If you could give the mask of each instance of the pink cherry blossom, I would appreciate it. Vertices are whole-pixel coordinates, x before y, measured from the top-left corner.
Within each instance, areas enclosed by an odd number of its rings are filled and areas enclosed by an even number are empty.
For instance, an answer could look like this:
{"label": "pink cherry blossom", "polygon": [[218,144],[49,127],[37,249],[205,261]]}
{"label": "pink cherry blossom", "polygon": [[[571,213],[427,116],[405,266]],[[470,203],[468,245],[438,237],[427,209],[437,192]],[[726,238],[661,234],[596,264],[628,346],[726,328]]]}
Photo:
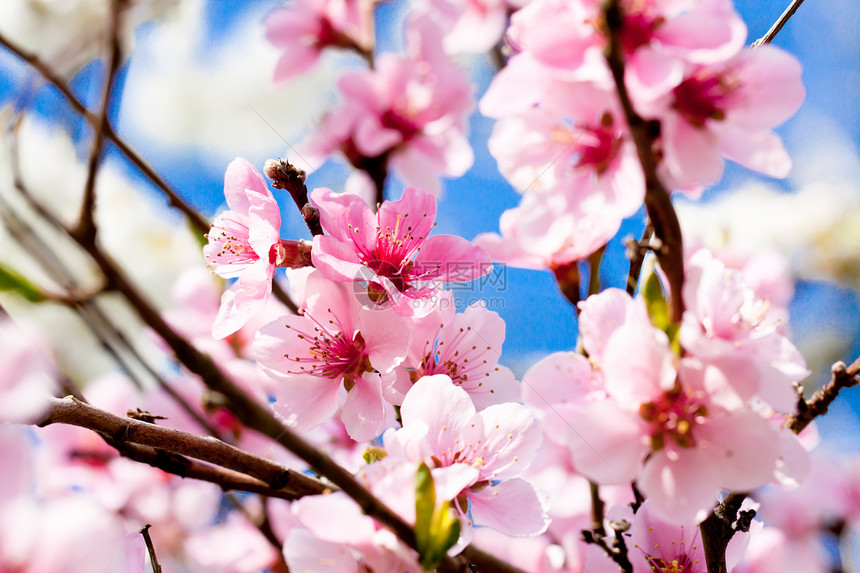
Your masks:
{"label": "pink cherry blossom", "polygon": [[[636,1],[626,0],[619,3],[622,16],[620,38],[627,69],[625,81],[635,98],[652,98],[670,89],[680,81],[686,62],[707,63],[725,60],[742,48],[746,35],[746,27],[728,0],[711,0],[700,2],[685,0]],[[514,48],[530,55],[566,80],[608,80],[608,71],[602,53],[606,43],[602,20],[603,3],[593,0],[578,2],[565,2],[561,0],[536,0],[513,15],[509,35]]]}
{"label": "pink cherry blossom", "polygon": [[499,219],[500,233],[482,233],[475,238],[474,243],[485,250],[492,260],[502,262],[514,267],[539,270],[547,269],[554,270],[586,258],[608,242],[618,231],[622,218],[621,214],[610,208],[586,213],[571,204],[571,199],[566,194],[558,192],[538,194],[527,194],[516,208],[506,210]]}
{"label": "pink cherry blossom", "polygon": [[[390,301],[397,312],[404,315],[412,315],[439,291],[438,282],[468,282],[491,271],[491,264],[484,251],[463,238],[450,235],[428,236],[435,225],[436,201],[432,195],[415,188],[404,189],[402,200],[384,202],[376,214],[358,197],[350,195],[337,195],[327,188],[313,190],[310,199],[320,211],[320,221],[329,234],[315,236],[312,254],[314,266],[331,280],[368,283],[367,293],[373,303],[384,304]],[[427,307],[424,315],[433,307]]]}
{"label": "pink cherry blossom", "polygon": [[617,211],[617,221],[632,214],[641,206],[644,195],[644,179],[636,151],[612,91],[585,82],[573,84],[554,81],[547,84],[547,94],[542,96],[539,104],[512,115],[505,114],[511,92],[519,88],[506,82],[494,83],[481,101],[481,110],[485,115],[502,118],[496,124],[488,145],[502,172],[516,188],[525,193],[538,193],[549,191],[567,194],[572,207],[583,213],[597,211],[606,216],[607,205]]}
{"label": "pink cherry blossom", "polygon": [[282,255],[279,249],[280,213],[275,200],[259,172],[250,163],[238,157],[226,169],[224,191],[229,209],[217,217],[208,236],[209,243],[203,249],[204,257],[214,272],[223,278],[237,278],[236,282],[223,294],[219,313],[214,323],[212,333],[215,338],[223,338],[239,329],[265,305],[271,293],[274,273]]}
{"label": "pink cherry blossom", "polygon": [[266,18],[266,38],[283,52],[275,69],[274,78],[276,82],[285,82],[298,75],[305,72],[315,65],[324,49],[328,47],[352,49],[365,52],[371,48],[371,24],[368,20],[372,14],[372,2],[365,0],[299,0],[288,5],[277,9]]}
{"label": "pink cherry blossom", "polygon": [[663,332],[650,327],[624,325],[612,332],[604,350],[602,367],[608,400],[584,406],[575,421],[576,433],[569,432],[575,465],[583,474],[602,483],[618,483],[635,479],[643,493],[653,503],[653,511],[666,521],[676,523],[701,517],[712,507],[718,489],[745,491],[771,481],[780,451],[780,441],[774,428],[761,416],[744,408],[728,411],[714,401],[700,382],[702,377],[694,365],[682,363],[679,371],[667,338]]}
{"label": "pink cherry blossom", "polygon": [[601,376],[593,370],[588,359],[582,355],[571,352],[559,352],[551,354],[531,366],[523,377],[522,388],[522,401],[531,408],[549,440],[561,444],[567,444],[569,432],[576,430],[571,424],[578,414],[584,404],[602,402],[607,396]]}
{"label": "pink cherry blossom", "polygon": [[[614,521],[626,521],[631,527],[623,534],[628,551],[627,555],[633,567],[633,573],[671,572],[686,573],[704,573],[706,569],[705,553],[701,534],[697,523],[693,521],[677,524],[667,523],[653,512],[652,503],[646,500],[634,514],[629,507],[611,507],[607,513],[607,519]],[[727,571],[734,571],[749,541],[750,534],[739,532],[733,536],[726,551]],[[597,573],[607,573],[617,570],[618,566],[601,550],[589,551],[588,560],[588,570]]]}
{"label": "pink cherry blossom", "polygon": [[[372,518],[363,514],[355,502],[341,492],[329,495],[305,497],[294,504],[293,510],[300,523],[306,527],[292,530],[284,545],[284,554],[291,570],[306,571],[317,571],[320,563],[331,563],[332,567],[326,570],[348,573],[360,573],[364,571],[395,571],[407,573],[418,573],[423,570],[418,563],[416,553],[404,545],[389,531],[378,526]],[[414,472],[412,483],[407,482],[406,487],[414,483]]]}
{"label": "pink cherry blossom", "polygon": [[403,365],[409,370],[402,370],[400,376],[402,387],[392,388],[393,403],[400,403],[413,381],[427,375],[444,374],[468,393],[479,410],[493,404],[518,401],[520,392],[518,384],[511,370],[498,364],[505,335],[505,323],[498,314],[478,305],[469,306],[463,313],[454,314],[452,307],[441,308],[424,318],[417,319],[409,355]]}
{"label": "pink cherry blossom", "polygon": [[802,356],[782,332],[782,312],[772,313],[768,302],[759,298],[744,284],[741,272],[730,270],[706,250],[700,250],[691,256],[687,265],[687,277],[683,292],[686,307],[679,340],[692,357],[713,368],[702,381],[713,395],[722,394],[724,400],[746,401],[756,395],[778,411],[792,413],[796,405],[796,393],[791,383],[801,381],[809,374]]}
{"label": "pink cherry blossom", "polygon": [[408,183],[439,194],[439,175],[456,176],[464,174],[472,164],[473,152],[466,136],[467,120],[473,106],[473,89],[466,73],[449,60],[442,48],[441,31],[429,17],[419,17],[409,22],[407,28],[407,56],[385,53],[378,57],[373,70],[347,73],[340,78],[339,87],[345,97],[343,106],[324,120],[322,133],[308,146],[311,154],[323,157],[334,152],[341,152],[351,164],[362,169],[382,160]]}
{"label": "pink cherry blossom", "polygon": [[131,573],[144,573],[144,542],[138,533],[128,534],[119,516],[108,511],[84,493],[79,493],[68,496],[54,498],[40,502],[22,496],[7,504],[0,504],[0,570],[24,573],[112,573],[116,571],[127,571]]}
{"label": "pink cherry blossom", "polygon": [[780,140],[771,130],[793,115],[805,97],[799,62],[792,56],[774,47],[763,46],[754,50],[745,50],[728,60],[707,65],[695,66],[686,73],[683,80],[658,102],[654,109],[642,112],[660,118],[664,157],[660,167],[664,179],[672,187],[691,187],[715,183],[722,174],[723,156],[751,169],[773,177],[786,177],[791,169],[791,161]]}
{"label": "pink cherry blossom", "polygon": [[465,515],[468,511],[477,525],[485,525],[511,535],[527,536],[542,533],[549,524],[544,498],[527,482],[517,477],[536,455],[541,441],[541,430],[526,407],[513,403],[491,405],[478,413],[468,394],[443,374],[420,378],[406,396],[401,407],[402,429],[387,431],[383,436],[384,447],[390,456],[428,464],[436,477],[436,470],[461,467],[476,469],[458,497],[458,509]]}
{"label": "pink cherry blossom", "polygon": [[308,297],[304,314],[286,316],[267,325],[260,330],[253,346],[259,366],[277,381],[275,409],[300,431],[309,430],[336,413],[341,401],[341,390],[347,391],[341,417],[351,437],[358,441],[366,441],[378,435],[386,422],[381,375],[387,374],[405,358],[411,336],[411,325],[391,310],[363,308],[347,284],[331,282],[317,272],[308,277]]}
{"label": "pink cherry blossom", "polygon": [[445,31],[444,46],[448,53],[477,53],[489,51],[501,40],[505,30],[510,3],[506,0],[423,0],[418,3],[418,9],[429,11],[438,20]]}

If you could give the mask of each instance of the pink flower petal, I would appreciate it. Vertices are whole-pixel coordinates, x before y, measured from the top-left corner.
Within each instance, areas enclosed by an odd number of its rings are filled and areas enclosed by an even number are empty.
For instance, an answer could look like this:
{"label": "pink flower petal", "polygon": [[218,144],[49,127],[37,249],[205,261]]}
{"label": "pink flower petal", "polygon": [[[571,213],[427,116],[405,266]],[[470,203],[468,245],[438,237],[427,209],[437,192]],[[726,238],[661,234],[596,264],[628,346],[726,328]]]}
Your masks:
{"label": "pink flower petal", "polygon": [[236,158],[229,164],[225,173],[224,193],[230,210],[247,214],[250,208],[248,200],[248,193],[272,196],[263,178],[253,165],[243,158]]}
{"label": "pink flower petal", "polygon": [[452,235],[434,235],[421,244],[419,253],[415,260],[414,274],[424,280],[440,279],[446,282],[468,282],[487,274],[492,270],[492,264],[488,255],[481,247],[475,245],[463,238]]}
{"label": "pink flower petal", "polygon": [[378,374],[372,373],[366,373],[361,377],[355,379],[355,384],[349,391],[342,411],[341,418],[351,438],[359,442],[366,442],[380,435],[384,429],[385,419],[385,411],[380,378]]}
{"label": "pink flower petal", "polygon": [[486,488],[479,492],[469,492],[468,496],[474,521],[477,526],[487,526],[509,535],[518,536],[532,536],[542,534],[549,527],[548,502],[543,495],[538,494],[532,485],[518,477]]}

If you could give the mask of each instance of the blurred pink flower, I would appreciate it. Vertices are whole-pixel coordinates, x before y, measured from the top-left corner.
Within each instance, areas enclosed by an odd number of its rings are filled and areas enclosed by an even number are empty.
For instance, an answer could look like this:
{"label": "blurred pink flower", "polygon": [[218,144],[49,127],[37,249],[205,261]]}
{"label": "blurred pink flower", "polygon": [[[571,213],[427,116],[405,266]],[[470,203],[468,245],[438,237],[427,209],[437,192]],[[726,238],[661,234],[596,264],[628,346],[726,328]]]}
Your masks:
{"label": "blurred pink flower", "polygon": [[503,213],[499,223],[501,233],[482,233],[475,238],[474,243],[485,250],[491,259],[515,267],[539,270],[547,269],[553,270],[586,258],[608,242],[618,231],[622,217],[618,212],[610,209],[586,213],[572,205],[569,196],[559,192],[547,192],[539,194],[527,194],[518,206]]}
{"label": "blurred pink flower", "polygon": [[340,151],[352,165],[359,168],[383,160],[409,184],[438,194],[440,187],[438,176],[462,176],[473,163],[473,152],[466,135],[469,114],[473,107],[473,89],[467,74],[452,62],[442,49],[441,30],[428,16],[410,20],[407,26],[407,56],[385,53],[378,57],[374,70],[346,73],[340,78],[339,87],[344,96],[343,106],[324,119],[322,132],[309,145],[309,152],[322,157]]}
{"label": "blurred pink flower", "polygon": [[275,10],[266,18],[266,38],[283,52],[275,69],[274,78],[276,82],[283,83],[307,71],[315,65],[324,49],[330,47],[368,51],[372,46],[371,31],[372,0],[299,0]]}
{"label": "blurred pink flower", "polygon": [[21,328],[9,318],[0,318],[0,348],[4,348],[0,355],[0,410],[0,422],[29,423],[34,422],[47,408],[49,399],[56,388],[56,372],[46,353],[50,351],[45,341],[40,340],[36,335]]}

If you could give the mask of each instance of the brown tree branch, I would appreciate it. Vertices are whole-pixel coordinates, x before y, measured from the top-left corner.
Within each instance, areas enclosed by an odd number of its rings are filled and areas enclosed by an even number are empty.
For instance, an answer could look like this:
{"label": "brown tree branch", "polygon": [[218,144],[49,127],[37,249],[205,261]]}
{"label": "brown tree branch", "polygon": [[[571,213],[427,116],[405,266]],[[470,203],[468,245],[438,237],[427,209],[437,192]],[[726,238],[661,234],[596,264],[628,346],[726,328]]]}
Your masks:
{"label": "brown tree branch", "polygon": [[[202,234],[208,232],[210,226],[208,222],[179,196],[153,168],[147,164],[143,158],[127,145],[116,133],[109,121],[105,121],[101,127],[104,134],[144,175],[148,179],[167,196],[170,204],[185,214],[195,228]],[[50,84],[60,92],[72,109],[82,116],[95,130],[99,126],[99,116],[91,112],[74,94],[66,81],[36,56],[26,52],[8,40],[4,35],[0,33],[0,46],[4,47],[33,68]]]}
{"label": "brown tree branch", "polygon": [[684,278],[684,262],[681,229],[676,213],[670,199],[670,194],[657,175],[657,157],[652,146],[659,132],[657,122],[647,121],[636,112],[624,81],[625,65],[620,37],[624,22],[619,0],[607,0],[604,10],[608,41],[605,57],[613,77],[619,98],[643,170],[646,187],[644,204],[653,227],[655,236],[660,242],[660,247],[654,250],[659,262],[667,277],[671,293],[673,321],[680,322],[684,308],[682,289]]}
{"label": "brown tree branch", "polygon": [[832,375],[830,381],[817,390],[809,400],[800,400],[798,406],[798,412],[787,420],[786,426],[797,434],[807,427],[812,420],[827,413],[830,405],[836,398],[842,389],[857,386],[860,381],[857,377],[860,372],[860,357],[847,367],[841,361],[834,364],[831,370]]}
{"label": "brown tree branch", "polygon": [[125,417],[121,417],[89,405],[71,396],[50,399],[50,407],[36,425],[43,426],[56,423],[73,425],[89,429],[107,437],[110,443],[129,443],[143,445],[208,462],[256,478],[274,490],[285,489],[299,496],[317,494],[325,491],[325,486],[315,479],[284,467],[270,460],[244,451],[210,436],[201,436]]}
{"label": "brown tree branch", "polygon": [[87,240],[94,240],[96,233],[96,227],[94,221],[95,193],[95,184],[102,153],[105,132],[104,128],[107,118],[111,96],[121,61],[120,29],[122,12],[127,0],[113,0],[111,4],[109,26],[109,52],[106,75],[98,111],[93,128],[93,139],[89,157],[87,175],[81,209],[77,224],[72,232],[80,235]]}
{"label": "brown tree branch", "polygon": [[[209,222],[177,194],[153,168],[117,134],[107,118],[101,125],[101,131],[144,176],[167,196],[169,204],[184,214],[199,233],[204,236],[210,229]],[[59,91],[73,110],[80,114],[94,129],[98,129],[99,116],[91,112],[73,93],[67,82],[36,56],[28,53],[12,43],[0,32],[0,44],[36,70],[45,80]],[[297,312],[298,308],[279,284],[273,283],[273,295],[293,312]]]}

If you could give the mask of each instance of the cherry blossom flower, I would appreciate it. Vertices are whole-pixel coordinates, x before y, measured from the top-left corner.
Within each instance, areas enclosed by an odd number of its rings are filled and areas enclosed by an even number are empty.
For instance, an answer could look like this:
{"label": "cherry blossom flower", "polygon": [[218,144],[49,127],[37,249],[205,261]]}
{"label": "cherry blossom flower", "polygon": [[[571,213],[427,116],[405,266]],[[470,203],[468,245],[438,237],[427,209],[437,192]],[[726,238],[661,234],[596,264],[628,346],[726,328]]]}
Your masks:
{"label": "cherry blossom flower", "polygon": [[[671,89],[680,81],[687,63],[710,63],[722,61],[734,55],[742,48],[746,35],[746,27],[728,0],[711,0],[700,2],[685,0],[642,1],[626,0],[620,3],[621,15],[620,40],[626,64],[625,82],[635,98],[652,99]],[[583,2],[565,2],[561,0],[536,0],[513,15],[509,35],[515,48],[530,55],[565,79],[599,81],[608,79],[609,73],[602,52],[606,44],[601,2],[590,0]]]}
{"label": "cherry blossom flower", "polygon": [[237,278],[236,282],[222,295],[220,310],[212,329],[214,338],[223,338],[236,331],[265,305],[271,293],[274,271],[285,255],[280,247],[280,212],[275,200],[259,172],[250,163],[238,157],[226,169],[224,191],[229,209],[216,218],[208,235],[208,244],[202,249],[207,262],[215,273],[223,278]]}
{"label": "cherry blossom flower", "polygon": [[466,137],[467,121],[473,106],[473,89],[466,73],[450,61],[441,46],[441,32],[429,16],[409,21],[407,28],[407,56],[386,53],[378,57],[373,70],[345,73],[338,85],[345,98],[343,106],[324,119],[322,132],[309,146],[309,155],[322,157],[340,151],[352,165],[365,170],[375,162],[383,161],[409,184],[439,194],[439,175],[456,176],[464,174],[473,163],[473,152]]}
{"label": "cherry blossom flower", "polygon": [[328,281],[319,272],[308,276],[308,297],[303,315],[287,315],[263,327],[257,335],[254,346],[258,363],[263,370],[277,381],[275,410],[299,431],[309,430],[336,413],[341,401],[341,390],[347,391],[341,417],[351,437],[357,441],[369,440],[381,433],[386,421],[381,375],[387,374],[405,359],[410,339],[411,325],[393,311],[361,307],[347,284]]}
{"label": "cherry blossom flower", "polygon": [[463,469],[470,468],[473,472],[457,498],[457,508],[464,515],[470,515],[476,524],[488,526],[510,535],[527,536],[542,533],[549,524],[544,498],[527,482],[517,477],[536,455],[541,441],[541,431],[528,409],[517,403],[491,405],[478,413],[468,394],[443,374],[420,378],[406,396],[400,409],[403,426],[400,430],[389,429],[383,436],[383,443],[389,456],[428,464],[436,480],[437,470]]}
{"label": "cherry blossom flower", "polygon": [[617,210],[617,221],[632,214],[641,206],[644,195],[644,179],[636,151],[612,92],[589,83],[568,84],[556,81],[547,83],[548,94],[542,96],[539,104],[512,115],[504,113],[511,106],[509,94],[518,90],[512,83],[523,81],[517,76],[512,76],[509,81],[494,82],[481,102],[481,112],[492,117],[503,117],[497,123],[488,144],[491,152],[498,162],[500,171],[523,193],[539,193],[547,191],[567,194],[571,207],[565,211],[575,210],[585,213],[595,210],[606,216],[606,207],[610,206]]}
{"label": "cherry blossom flower", "polygon": [[604,245],[615,235],[621,225],[621,216],[617,211],[610,209],[586,213],[572,205],[569,197],[563,193],[527,194],[518,206],[503,213],[499,223],[501,233],[482,233],[475,238],[474,243],[485,250],[492,260],[502,262],[514,267],[539,270],[547,269],[554,270],[584,259]]}
{"label": "cherry blossom flower", "polygon": [[[318,570],[320,563],[338,564],[334,571],[346,573],[360,573],[364,571],[396,571],[406,573],[418,573],[423,570],[417,561],[417,554],[396,538],[392,532],[380,526],[370,517],[364,514],[354,501],[341,492],[331,494],[305,497],[293,504],[293,513],[303,527],[293,529],[286,540],[284,551],[287,563],[291,570],[304,571]],[[368,483],[370,489],[391,507],[392,496],[399,496],[412,501],[411,518],[403,516],[408,522],[414,522],[414,494],[415,468],[402,464],[391,472],[380,471],[381,461],[367,468],[375,474]]]}
{"label": "cherry blossom flower", "polygon": [[272,12],[266,19],[266,38],[283,52],[276,67],[274,76],[276,82],[284,82],[310,69],[318,60],[322,51],[327,47],[351,49],[364,53],[372,48],[371,24],[368,20],[372,13],[372,2],[365,0],[299,0]]}
{"label": "cherry blossom flower", "polygon": [[767,300],[759,298],[744,284],[742,272],[730,270],[707,250],[700,250],[691,256],[687,265],[687,277],[683,292],[686,307],[681,328],[680,339],[684,348],[704,365],[713,367],[703,382],[714,396],[721,394],[723,399],[736,401],[727,403],[732,408],[756,395],[773,408],[784,413],[792,413],[796,406],[796,393],[791,383],[801,381],[809,375],[803,357],[782,332],[782,312],[773,313]]}
{"label": "cherry blossom flower", "polygon": [[744,492],[769,482],[773,476],[781,445],[776,430],[761,416],[744,408],[728,411],[712,399],[701,383],[702,376],[694,364],[682,363],[679,371],[675,365],[676,359],[665,334],[652,327],[622,325],[611,334],[603,353],[602,369],[608,400],[586,405],[575,420],[576,431],[568,433],[576,467],[586,476],[601,483],[619,483],[635,479],[644,495],[653,502],[653,511],[663,519],[675,523],[702,517],[712,506],[719,488]]}
{"label": "cherry blossom flower", "polygon": [[519,401],[519,386],[511,370],[498,364],[505,335],[505,323],[498,314],[478,305],[472,305],[462,313],[455,313],[452,306],[440,308],[424,318],[417,319],[409,354],[406,360],[399,371],[398,387],[390,387],[393,403],[400,404],[413,382],[424,376],[436,374],[444,374],[451,378],[454,384],[465,390],[479,410],[493,404]]}
{"label": "cherry blossom flower", "polygon": [[432,195],[415,188],[404,189],[402,200],[384,202],[376,214],[358,197],[351,195],[337,195],[327,188],[313,190],[309,198],[320,211],[320,221],[329,234],[315,236],[312,254],[314,266],[331,280],[368,283],[367,293],[372,303],[381,304],[392,303],[395,310],[402,315],[427,314],[433,307],[426,302],[439,292],[439,281],[468,282],[491,271],[491,264],[485,252],[465,239],[451,235],[428,236],[435,224],[436,202]]}
{"label": "cherry blossom flower", "polygon": [[498,44],[504,34],[509,10],[515,9],[523,1],[513,2],[506,0],[423,0],[416,3],[418,10],[430,12],[438,20],[445,31],[444,44],[445,50],[450,53],[475,53],[486,52]]}
{"label": "cherry blossom flower", "polygon": [[683,80],[650,109],[643,109],[643,113],[660,118],[662,147],[665,154],[660,166],[661,175],[671,187],[688,187],[715,183],[722,174],[723,156],[751,169],[773,177],[786,177],[791,169],[791,161],[780,140],[771,130],[794,114],[805,97],[799,62],[792,56],[774,47],[763,46],[754,50],[744,50],[729,60],[694,67],[686,73]]}
{"label": "cherry blossom flower", "polygon": [[[653,512],[652,503],[646,500],[634,514],[629,507],[611,507],[607,513],[607,519],[615,522],[626,521],[631,527],[624,534],[628,557],[635,573],[669,572],[686,573],[697,573],[706,571],[704,546],[698,525],[693,521],[677,524],[668,523],[661,519]],[[732,537],[726,551],[727,571],[734,571],[743,554],[751,535],[747,533],[739,532]],[[616,571],[619,567],[601,550],[589,550],[587,566],[587,570],[596,573],[608,573]]]}

